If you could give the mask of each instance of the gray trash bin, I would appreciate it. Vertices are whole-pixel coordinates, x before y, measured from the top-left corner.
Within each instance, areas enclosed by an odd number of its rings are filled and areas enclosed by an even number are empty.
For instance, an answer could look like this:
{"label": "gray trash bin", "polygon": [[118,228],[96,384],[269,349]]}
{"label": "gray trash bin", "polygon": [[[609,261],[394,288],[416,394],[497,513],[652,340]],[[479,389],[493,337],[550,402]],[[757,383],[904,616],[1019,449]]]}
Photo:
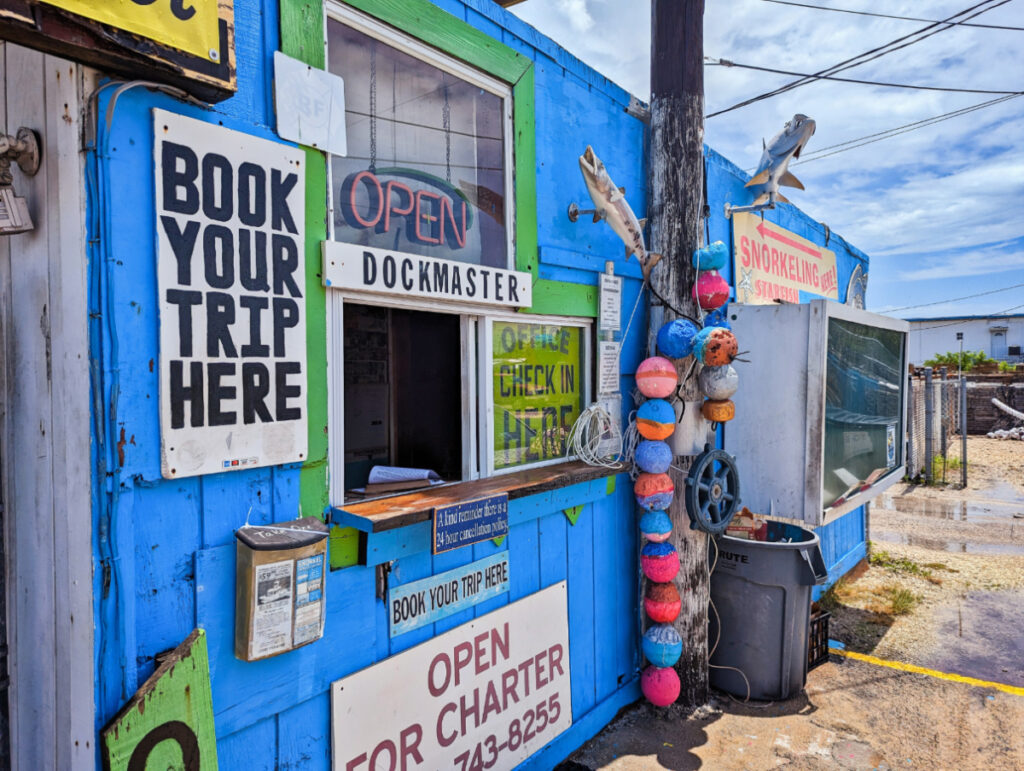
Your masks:
{"label": "gray trash bin", "polygon": [[[828,575],[817,534],[798,526],[774,522],[768,522],[768,541],[755,541],[725,536],[718,538],[719,558],[710,581],[710,594],[720,621],[720,640],[709,663],[721,667],[733,667],[743,672],[749,682],[750,699],[781,700],[799,693],[806,683],[811,597],[811,587],[825,582]],[[711,668],[709,675],[711,685],[739,697],[747,697],[747,684],[737,670]],[[719,633],[715,612],[710,611],[709,644],[713,645]]]}

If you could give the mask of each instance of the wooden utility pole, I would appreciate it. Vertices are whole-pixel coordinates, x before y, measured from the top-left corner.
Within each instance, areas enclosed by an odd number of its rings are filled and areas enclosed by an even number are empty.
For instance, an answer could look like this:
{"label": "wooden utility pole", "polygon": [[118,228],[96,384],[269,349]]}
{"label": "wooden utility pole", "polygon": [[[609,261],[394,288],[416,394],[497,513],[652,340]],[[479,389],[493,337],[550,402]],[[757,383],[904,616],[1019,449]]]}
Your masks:
{"label": "wooden utility pole", "polygon": [[[703,210],[703,133],[704,107],[703,84],[703,24],[704,0],[652,0],[651,103],[651,141],[650,160],[651,200],[651,251],[664,255],[650,279],[657,294],[684,314],[697,318],[697,306],[690,293],[697,277],[690,256],[699,245]],[[683,641],[683,653],[676,666],[682,684],[679,703],[693,708],[706,703],[708,694],[708,610],[709,590],[706,533],[690,529],[684,502],[685,474],[674,468],[671,472],[677,493],[668,512],[673,525],[672,541],[679,553],[681,568],[675,580],[683,604],[675,626]],[[654,296],[650,315],[652,338],[663,323],[676,318],[676,313]],[[682,395],[686,401],[695,402],[701,399],[695,376],[682,383]],[[680,362],[680,378],[690,370],[691,357]],[[689,468],[692,458],[677,458],[675,466]]]}

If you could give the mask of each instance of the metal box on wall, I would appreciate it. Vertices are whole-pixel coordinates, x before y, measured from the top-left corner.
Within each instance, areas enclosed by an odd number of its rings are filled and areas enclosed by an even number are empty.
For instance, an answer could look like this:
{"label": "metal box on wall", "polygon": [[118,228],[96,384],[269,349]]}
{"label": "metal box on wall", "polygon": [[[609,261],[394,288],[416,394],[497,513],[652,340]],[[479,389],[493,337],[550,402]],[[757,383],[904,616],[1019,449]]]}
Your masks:
{"label": "metal box on wall", "polygon": [[744,485],[744,503],[755,511],[800,519],[812,526],[822,525],[868,501],[903,476],[906,393],[906,340],[909,323],[829,301],[818,300],[802,304],[730,306],[730,320],[742,347],[750,351],[749,362],[739,369],[743,385],[735,396],[737,418],[724,426],[724,448],[737,456]]}

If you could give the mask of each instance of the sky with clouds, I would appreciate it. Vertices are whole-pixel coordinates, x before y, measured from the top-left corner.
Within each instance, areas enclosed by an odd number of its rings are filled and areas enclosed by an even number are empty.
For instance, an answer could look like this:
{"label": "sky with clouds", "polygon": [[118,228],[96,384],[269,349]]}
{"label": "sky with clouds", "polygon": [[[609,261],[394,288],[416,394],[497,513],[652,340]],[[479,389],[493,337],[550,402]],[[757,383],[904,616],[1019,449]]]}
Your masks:
{"label": "sky with clouds", "polygon": [[[706,120],[706,142],[748,172],[758,164],[762,138],[770,138],[798,111],[816,119],[817,129],[800,160],[789,165],[807,190],[786,189],[789,200],[869,255],[868,309],[909,318],[1024,311],[1024,96],[817,160],[805,159],[817,150],[999,98],[995,95],[912,90],[820,81]],[[706,0],[703,50],[707,57],[801,73],[813,73],[927,26],[924,22],[885,19],[776,4],[762,0]],[[642,100],[649,100],[650,0],[528,0],[509,9]],[[959,26],[845,72],[838,77],[943,87],[1005,91],[1024,91],[1024,32]],[[709,114],[792,81],[790,76],[719,66],[705,67],[705,109]],[[890,0],[883,4],[866,0],[798,0],[807,4],[940,20],[977,4],[980,0]],[[1012,0],[975,18],[969,23],[1024,27],[1024,0]],[[947,301],[994,290],[1002,291],[957,301]]]}

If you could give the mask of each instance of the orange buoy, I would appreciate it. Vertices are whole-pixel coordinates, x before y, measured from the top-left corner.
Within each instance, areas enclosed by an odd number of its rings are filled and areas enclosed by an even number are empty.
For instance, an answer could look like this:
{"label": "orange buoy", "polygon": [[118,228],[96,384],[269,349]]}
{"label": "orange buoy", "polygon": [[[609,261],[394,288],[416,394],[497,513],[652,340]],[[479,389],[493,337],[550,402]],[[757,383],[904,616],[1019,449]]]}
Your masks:
{"label": "orange buoy", "polygon": [[701,407],[702,414],[706,420],[716,423],[722,423],[731,420],[735,417],[735,406],[732,400],[726,399],[724,400],[706,400]]}

